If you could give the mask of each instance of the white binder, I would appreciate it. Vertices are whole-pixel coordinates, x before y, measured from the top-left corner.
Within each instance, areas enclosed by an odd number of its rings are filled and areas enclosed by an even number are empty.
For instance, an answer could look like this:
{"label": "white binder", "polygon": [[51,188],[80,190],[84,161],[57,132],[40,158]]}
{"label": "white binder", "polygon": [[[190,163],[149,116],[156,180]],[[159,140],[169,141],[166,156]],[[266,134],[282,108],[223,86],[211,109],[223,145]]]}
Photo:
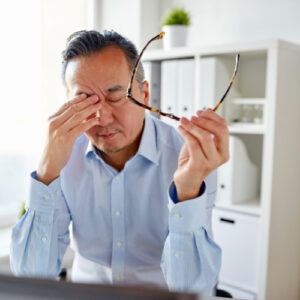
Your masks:
{"label": "white binder", "polygon": [[[155,62],[145,62],[143,63],[145,74],[145,79],[149,82],[150,102],[150,106],[154,107],[159,109],[161,105],[160,103],[161,93],[160,94],[161,86],[160,88],[161,82],[161,63],[159,62],[153,61]],[[157,118],[160,118],[159,114],[151,112],[150,113],[150,114]]]}
{"label": "white binder", "polygon": [[195,112],[194,106],[195,74],[195,64],[193,59],[183,59],[178,61],[178,68],[177,66],[178,74],[178,78],[177,111],[180,117],[184,116],[190,118]]}
{"label": "white binder", "polygon": [[[199,109],[214,108],[224,94],[230,82],[234,67],[234,61],[230,60],[221,59],[216,57],[201,57],[200,62],[200,72],[199,70],[200,82],[199,99],[197,99],[199,105]],[[239,94],[236,89],[235,85],[233,85],[227,97],[238,97]],[[224,105],[221,105],[217,113],[223,115]],[[228,99],[224,100],[227,101]]]}
{"label": "white binder", "polygon": [[230,136],[230,160],[218,168],[218,177],[217,200],[220,203],[230,205],[249,201],[255,199],[258,194],[258,170],[257,166],[253,164],[249,158],[246,147],[240,138],[234,136]]}
{"label": "white binder", "polygon": [[[166,113],[172,113],[176,115],[177,113],[177,60],[171,60],[169,61],[163,61],[161,67],[161,110]],[[163,120],[167,123],[173,126],[177,127],[177,122],[166,117],[163,117]]]}
{"label": "white binder", "polygon": [[[185,116],[190,118],[195,112],[194,110],[195,92],[195,63],[193,59],[182,59],[178,60],[174,60],[166,61],[162,62],[161,71],[161,108],[163,112],[172,113],[179,117]],[[172,120],[164,117],[164,121],[176,127],[178,126],[178,122]]]}

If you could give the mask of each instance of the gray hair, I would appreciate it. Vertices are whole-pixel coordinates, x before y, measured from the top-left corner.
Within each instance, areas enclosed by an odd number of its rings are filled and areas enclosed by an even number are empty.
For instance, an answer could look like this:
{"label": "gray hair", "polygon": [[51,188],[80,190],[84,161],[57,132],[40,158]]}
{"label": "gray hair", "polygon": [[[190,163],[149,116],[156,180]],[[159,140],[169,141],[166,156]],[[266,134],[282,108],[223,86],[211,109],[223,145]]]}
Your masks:
{"label": "gray hair", "polygon": [[[129,40],[118,33],[113,31],[109,31],[105,30],[103,33],[93,30],[88,31],[83,29],[82,31],[78,31],[71,34],[67,40],[66,49],[62,53],[62,78],[65,83],[65,74],[68,62],[72,59],[77,57],[84,56],[89,56],[104,49],[105,48],[111,46],[115,46],[122,50],[127,60],[130,71],[133,69],[138,56],[137,50],[134,44]],[[140,89],[142,89],[144,78],[144,70],[141,62],[140,61],[135,77],[138,83]]]}

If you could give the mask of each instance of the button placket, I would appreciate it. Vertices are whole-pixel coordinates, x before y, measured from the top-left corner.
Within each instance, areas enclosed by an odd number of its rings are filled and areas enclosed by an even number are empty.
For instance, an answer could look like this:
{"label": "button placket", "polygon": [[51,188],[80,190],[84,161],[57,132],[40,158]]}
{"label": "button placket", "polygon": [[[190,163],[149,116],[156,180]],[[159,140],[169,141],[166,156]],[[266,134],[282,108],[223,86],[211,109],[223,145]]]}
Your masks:
{"label": "button placket", "polygon": [[44,194],[43,197],[45,200],[49,200],[50,198],[49,194]]}
{"label": "button placket", "polygon": [[125,259],[124,250],[125,233],[124,204],[124,178],[123,174],[119,174],[113,178],[112,182],[111,187],[112,221],[113,240],[112,257],[112,261],[111,265],[112,269],[113,280],[120,282],[124,276],[124,257]]}

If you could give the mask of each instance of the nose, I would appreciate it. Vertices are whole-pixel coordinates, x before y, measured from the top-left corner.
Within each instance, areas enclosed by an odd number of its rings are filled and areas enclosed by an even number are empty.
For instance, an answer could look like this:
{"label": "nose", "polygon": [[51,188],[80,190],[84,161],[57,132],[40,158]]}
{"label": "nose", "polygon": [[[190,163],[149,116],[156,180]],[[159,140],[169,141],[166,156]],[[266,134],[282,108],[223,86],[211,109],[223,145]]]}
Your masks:
{"label": "nose", "polygon": [[103,98],[99,100],[101,102],[101,106],[100,107],[97,111],[96,114],[99,119],[99,125],[105,127],[109,125],[113,122],[114,118],[112,113],[112,109],[106,102]]}

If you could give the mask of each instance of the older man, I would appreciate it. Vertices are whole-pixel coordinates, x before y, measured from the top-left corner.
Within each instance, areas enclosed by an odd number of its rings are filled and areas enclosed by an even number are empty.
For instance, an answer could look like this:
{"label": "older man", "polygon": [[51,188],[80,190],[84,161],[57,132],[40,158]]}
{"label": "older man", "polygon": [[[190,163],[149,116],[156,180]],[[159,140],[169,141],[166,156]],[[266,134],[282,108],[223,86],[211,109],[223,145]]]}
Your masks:
{"label": "older man", "polygon": [[[211,215],[216,189],[216,178],[214,170],[228,159],[228,129],[224,120],[211,110],[199,111],[191,119],[181,118],[178,132],[167,124],[146,114],[144,109],[126,100],[126,92],[137,53],[135,46],[129,41],[115,32],[80,31],[72,35],[63,54],[63,78],[69,100],[49,119],[48,138],[37,171],[31,174],[31,190],[26,213],[12,231],[11,266],[15,274],[36,276],[55,277],[60,272],[63,256],[70,242],[69,226],[72,222],[72,247],[76,253],[71,276],[76,281],[139,285],[153,285],[167,287],[173,290],[199,291],[210,293],[216,283],[220,266],[220,249],[212,240],[210,227]],[[149,105],[148,83],[144,80],[142,66],[138,69],[132,95],[143,103]]]}

